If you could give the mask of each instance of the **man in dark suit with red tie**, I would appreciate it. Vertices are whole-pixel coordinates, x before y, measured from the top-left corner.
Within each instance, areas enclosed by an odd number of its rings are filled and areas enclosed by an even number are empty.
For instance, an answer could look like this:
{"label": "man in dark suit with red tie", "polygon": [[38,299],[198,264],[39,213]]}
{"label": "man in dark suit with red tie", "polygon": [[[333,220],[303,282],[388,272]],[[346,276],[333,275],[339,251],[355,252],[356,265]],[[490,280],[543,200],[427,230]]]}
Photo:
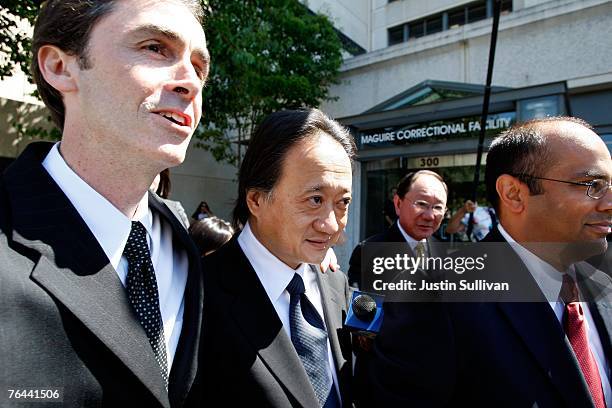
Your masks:
{"label": "man in dark suit with red tie", "polygon": [[610,386],[612,353],[612,280],[609,274],[598,270],[583,260],[606,250],[612,217],[612,194],[610,190],[612,163],[607,147],[587,123],[575,118],[563,117],[536,120],[512,127],[494,140],[487,156],[486,179],[488,198],[499,215],[500,224],[483,242],[501,242],[510,247],[508,258],[492,260],[500,271],[522,277],[526,290],[536,288],[540,302],[471,302],[442,304],[443,308],[422,309],[422,315],[414,316],[408,303],[391,304],[374,347],[372,361],[366,376],[370,379],[372,400],[383,406],[586,407],[604,408],[612,406]]}

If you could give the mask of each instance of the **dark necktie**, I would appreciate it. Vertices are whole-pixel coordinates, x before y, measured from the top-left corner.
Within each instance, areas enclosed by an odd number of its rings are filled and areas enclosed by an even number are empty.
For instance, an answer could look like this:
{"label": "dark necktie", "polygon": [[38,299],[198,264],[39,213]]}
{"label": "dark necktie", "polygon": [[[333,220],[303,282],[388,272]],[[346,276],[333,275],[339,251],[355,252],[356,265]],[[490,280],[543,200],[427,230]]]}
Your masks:
{"label": "dark necktie", "polygon": [[290,295],[290,323],[291,339],[309,378],[321,407],[336,407],[340,406],[331,374],[329,370],[327,340],[327,332],[323,320],[305,294],[305,287],[301,276],[296,272],[286,289]]}
{"label": "dark necktie", "polygon": [[587,384],[596,408],[606,408],[601,379],[595,359],[590,349],[587,334],[586,319],[581,305],[579,302],[578,290],[574,280],[569,274],[564,274],[560,296],[565,303],[565,309],[563,319],[563,324],[564,330],[568,338]]}
{"label": "dark necktie", "polygon": [[414,251],[416,256],[420,258],[425,257],[426,257],[427,253],[426,246],[424,242],[423,241],[419,241],[415,247]]}
{"label": "dark necktie", "polygon": [[168,388],[168,366],[162,318],[160,310],[157,283],[148,245],[145,227],[139,222],[133,221],[129,237],[123,253],[128,262],[128,270],[126,284],[129,300],[148,338],[159,366],[166,388]]}

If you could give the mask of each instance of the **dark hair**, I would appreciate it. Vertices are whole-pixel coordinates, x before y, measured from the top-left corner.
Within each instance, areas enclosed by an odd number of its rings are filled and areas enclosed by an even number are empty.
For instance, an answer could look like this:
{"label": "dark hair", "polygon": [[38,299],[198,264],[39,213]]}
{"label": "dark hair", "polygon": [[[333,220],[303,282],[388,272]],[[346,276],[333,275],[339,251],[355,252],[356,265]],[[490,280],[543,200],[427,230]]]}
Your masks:
{"label": "dark hair", "polygon": [[215,216],[214,216],[194,222],[189,228],[189,234],[200,251],[202,256],[211,251],[215,251],[228,241],[229,241],[234,233],[234,230],[229,223]]}
{"label": "dark hair", "polygon": [[158,186],[156,190],[156,194],[162,198],[167,199],[169,198],[171,190],[171,186],[170,173],[169,169],[165,169],[159,173],[160,179]]}
{"label": "dark hair", "polygon": [[485,183],[488,200],[499,214],[499,199],[496,188],[497,179],[503,174],[513,175],[527,185],[531,195],[538,195],[544,192],[542,185],[539,180],[527,176],[542,177],[546,168],[550,166],[551,154],[549,146],[547,133],[543,131],[543,125],[547,124],[565,122],[573,122],[592,130],[590,125],[582,119],[570,117],[549,117],[536,119],[515,125],[503,132],[493,140],[487,155],[487,159],[485,171]]}
{"label": "dark hair", "polygon": [[198,216],[201,212],[201,207],[204,206],[210,216],[214,215],[213,214],[213,213],[206,201],[201,201],[199,205],[196,208],[193,214],[192,213],[192,218],[193,218],[197,220],[198,218]]}
{"label": "dark hair", "polygon": [[446,193],[448,194],[448,188],[442,177],[437,173],[433,171],[429,170],[418,170],[420,171],[412,172],[407,174],[398,182],[396,195],[397,195],[402,199],[404,198],[405,194],[409,192],[412,186],[419,176],[424,175],[429,175],[434,177],[439,180],[442,184],[444,188]]}
{"label": "dark hair", "polygon": [[[91,31],[97,22],[112,11],[117,0],[47,0],[41,5],[34,29],[32,44],[32,52],[31,71],[40,96],[50,112],[53,121],[62,131],[64,126],[65,108],[61,93],[50,85],[44,78],[38,64],[38,52],[41,47],[47,45],[54,45],[70,55],[78,57],[79,67],[84,70],[91,68],[90,62],[87,54],[87,48]],[[203,22],[203,11],[199,0],[181,0],[191,11],[200,24]]]}
{"label": "dark hair", "polygon": [[238,182],[238,196],[233,213],[233,224],[236,229],[245,224],[250,214],[246,201],[247,191],[254,189],[270,194],[281,176],[284,160],[292,147],[304,140],[317,135],[321,132],[329,136],[339,143],[345,151],[352,163],[356,148],[354,141],[348,130],[337,122],[331,119],[318,109],[304,109],[300,110],[289,110],[272,113],[265,118],[254,132],[239,171]]}

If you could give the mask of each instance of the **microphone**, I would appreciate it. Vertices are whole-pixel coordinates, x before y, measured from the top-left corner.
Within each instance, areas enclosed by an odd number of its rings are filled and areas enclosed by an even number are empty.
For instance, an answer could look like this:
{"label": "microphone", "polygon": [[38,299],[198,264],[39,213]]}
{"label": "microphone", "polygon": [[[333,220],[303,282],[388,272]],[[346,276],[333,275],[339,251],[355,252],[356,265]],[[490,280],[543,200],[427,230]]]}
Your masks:
{"label": "microphone", "polygon": [[346,319],[344,324],[349,330],[359,332],[368,336],[374,336],[380,329],[383,317],[383,310],[382,305],[384,300],[384,296],[354,290]]}

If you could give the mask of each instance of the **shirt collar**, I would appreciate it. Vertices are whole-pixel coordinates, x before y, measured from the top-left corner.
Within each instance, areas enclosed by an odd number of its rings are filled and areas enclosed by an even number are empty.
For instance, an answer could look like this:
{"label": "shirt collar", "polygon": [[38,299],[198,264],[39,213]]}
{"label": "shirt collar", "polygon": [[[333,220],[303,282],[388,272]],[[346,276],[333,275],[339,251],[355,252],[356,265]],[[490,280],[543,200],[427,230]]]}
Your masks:
{"label": "shirt collar", "polygon": [[[559,298],[562,282],[563,273],[561,273],[551,265],[530,251],[514,240],[501,224],[498,224],[498,229],[506,241],[512,244],[511,246],[526,266],[546,298],[550,302],[556,302]],[[570,274],[575,280],[575,270],[572,264],[569,269],[564,272]]]}
{"label": "shirt collar", "polygon": [[398,219],[397,221],[397,225],[401,233],[406,241],[410,246],[413,251],[419,242],[424,242],[422,243],[426,244],[426,239],[422,239],[421,241],[418,241],[408,234],[402,227]]}
{"label": "shirt collar", "polygon": [[278,300],[285,290],[296,272],[304,279],[306,269],[309,264],[303,263],[294,270],[287,265],[270,252],[255,236],[250,228],[248,221],[238,237],[238,243],[253,267],[270,299],[273,303]]}
{"label": "shirt collar", "polygon": [[[90,186],[69,167],[59,152],[59,143],[56,143],[43,161],[42,165],[57,184],[70,201],[89,228],[107,256],[112,266],[117,269],[131,229],[131,220],[127,217],[105,198]],[[144,225],[150,239],[152,232],[152,214],[148,207],[148,197],[146,193],[139,203],[133,221],[139,221]]]}

